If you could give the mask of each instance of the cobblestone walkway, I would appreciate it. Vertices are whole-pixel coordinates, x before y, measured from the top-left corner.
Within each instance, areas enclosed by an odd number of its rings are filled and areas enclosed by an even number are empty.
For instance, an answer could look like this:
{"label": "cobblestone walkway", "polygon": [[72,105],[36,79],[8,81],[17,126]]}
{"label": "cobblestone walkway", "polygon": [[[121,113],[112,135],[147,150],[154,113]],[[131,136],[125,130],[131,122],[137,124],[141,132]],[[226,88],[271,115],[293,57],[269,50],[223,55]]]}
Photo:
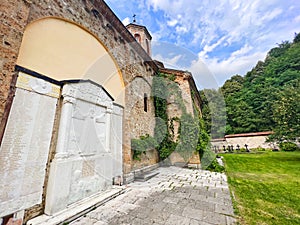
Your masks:
{"label": "cobblestone walkway", "polygon": [[71,223],[73,225],[88,225],[92,224],[99,225],[146,225],[150,224],[165,225],[195,225],[199,224],[203,225],[218,224],[235,224],[235,220],[232,205],[230,194],[225,174],[216,173],[200,170],[194,170],[175,167],[159,168],[160,174],[153,178],[145,182],[136,182],[128,185],[125,193],[112,200],[90,212],[84,216]]}

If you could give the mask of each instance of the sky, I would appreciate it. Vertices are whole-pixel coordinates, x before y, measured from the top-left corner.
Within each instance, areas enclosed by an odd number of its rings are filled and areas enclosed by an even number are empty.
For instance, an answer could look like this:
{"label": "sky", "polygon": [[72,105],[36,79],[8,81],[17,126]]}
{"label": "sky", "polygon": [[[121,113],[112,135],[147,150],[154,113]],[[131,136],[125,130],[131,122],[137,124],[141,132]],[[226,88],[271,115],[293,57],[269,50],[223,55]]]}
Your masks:
{"label": "sky", "polygon": [[199,89],[221,87],[227,79],[236,74],[244,75],[255,66],[259,60],[264,60],[268,51],[282,42],[287,40],[292,41],[296,33],[300,33],[300,0],[294,0],[193,0],[107,0],[105,1],[125,26],[132,21],[135,13],[137,24],[146,26],[152,37],[152,58],[164,62],[165,67],[191,71]]}

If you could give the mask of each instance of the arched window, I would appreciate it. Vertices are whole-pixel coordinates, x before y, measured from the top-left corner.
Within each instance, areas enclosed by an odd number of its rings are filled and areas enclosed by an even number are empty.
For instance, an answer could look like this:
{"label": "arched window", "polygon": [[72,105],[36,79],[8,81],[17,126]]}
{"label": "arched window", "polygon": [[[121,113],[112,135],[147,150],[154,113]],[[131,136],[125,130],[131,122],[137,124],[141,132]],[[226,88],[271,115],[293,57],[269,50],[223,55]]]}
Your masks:
{"label": "arched window", "polygon": [[147,112],[148,106],[148,100],[147,95],[148,94],[144,93],[144,111]]}
{"label": "arched window", "polygon": [[137,41],[141,44],[141,36],[139,34],[135,34],[134,36]]}

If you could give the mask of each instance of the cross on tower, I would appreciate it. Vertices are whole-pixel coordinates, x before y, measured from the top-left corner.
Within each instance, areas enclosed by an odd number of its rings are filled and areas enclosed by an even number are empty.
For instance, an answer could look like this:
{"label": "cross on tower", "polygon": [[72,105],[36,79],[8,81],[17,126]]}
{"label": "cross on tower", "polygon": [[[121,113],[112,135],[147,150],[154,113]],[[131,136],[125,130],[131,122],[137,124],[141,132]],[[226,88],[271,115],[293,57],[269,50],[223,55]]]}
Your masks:
{"label": "cross on tower", "polygon": [[136,14],[134,14],[133,17],[133,23],[137,22],[136,21]]}

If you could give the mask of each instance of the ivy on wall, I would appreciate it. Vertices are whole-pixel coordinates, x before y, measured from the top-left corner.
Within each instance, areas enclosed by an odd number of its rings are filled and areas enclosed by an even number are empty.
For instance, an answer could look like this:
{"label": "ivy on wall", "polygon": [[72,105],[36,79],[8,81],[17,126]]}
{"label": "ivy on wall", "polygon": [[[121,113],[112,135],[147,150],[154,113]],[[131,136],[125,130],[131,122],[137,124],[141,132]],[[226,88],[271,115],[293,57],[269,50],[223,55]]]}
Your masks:
{"label": "ivy on wall", "polygon": [[[181,90],[175,80],[176,76],[159,73],[158,75],[153,78],[152,89],[152,95],[154,103],[156,122],[154,132],[154,138],[148,135],[139,137],[141,139],[132,139],[131,144],[134,159],[138,160],[140,159],[140,155],[150,149],[157,149],[161,161],[169,157],[172,152],[176,151],[187,161],[196,150],[203,155],[209,141],[209,137],[204,128],[204,124],[198,108],[193,104],[194,116],[187,112],[182,95]],[[169,117],[167,110],[168,100],[172,99],[172,104],[176,104],[181,113],[181,117]],[[179,123],[179,134],[176,138],[176,132],[174,129],[174,121]],[[191,94],[192,98],[194,96],[192,92]]]}
{"label": "ivy on wall", "polygon": [[155,149],[158,145],[154,137],[152,137],[147,134],[147,135],[139,137],[141,138],[139,139],[132,139],[131,142],[131,147],[134,151],[133,152],[133,159],[136,160],[140,160],[140,157],[142,153],[144,153],[149,150]]}
{"label": "ivy on wall", "polygon": [[170,156],[170,155],[176,148],[178,144],[177,140],[174,140],[175,131],[174,130],[174,123],[173,123],[175,119],[169,121],[167,110],[167,100],[170,99],[171,95],[176,92],[181,96],[180,90],[174,81],[176,77],[173,75],[168,75],[160,73],[153,78],[152,89],[152,94],[154,102],[156,122],[157,122],[154,131],[154,135],[155,139],[160,140],[158,147],[157,145],[157,150],[159,154],[160,160],[163,160]]}

